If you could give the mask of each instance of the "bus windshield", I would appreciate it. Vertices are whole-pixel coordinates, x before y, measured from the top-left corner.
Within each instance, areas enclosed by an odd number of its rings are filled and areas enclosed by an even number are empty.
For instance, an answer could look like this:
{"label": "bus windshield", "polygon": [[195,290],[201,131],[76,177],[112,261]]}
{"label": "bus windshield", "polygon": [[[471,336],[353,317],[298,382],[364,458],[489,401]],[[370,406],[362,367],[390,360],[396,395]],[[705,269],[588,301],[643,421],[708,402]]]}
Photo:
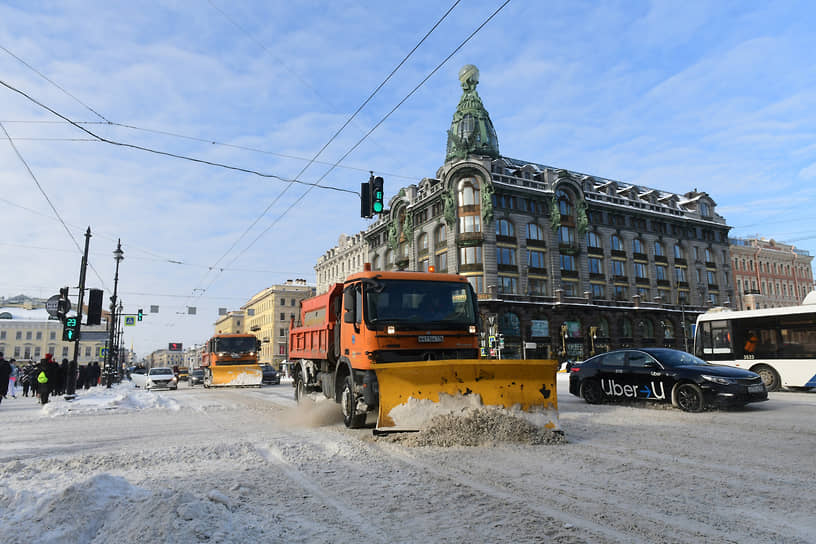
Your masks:
{"label": "bus windshield", "polygon": [[220,353],[241,353],[254,352],[256,349],[256,337],[224,337],[222,338],[215,338],[215,347],[213,351]]}
{"label": "bus windshield", "polygon": [[376,285],[368,284],[365,297],[365,322],[374,329],[381,329],[390,323],[398,325],[403,329],[414,329],[418,330],[428,328],[465,329],[469,326],[476,324],[475,298],[469,283],[401,280],[379,280]]}

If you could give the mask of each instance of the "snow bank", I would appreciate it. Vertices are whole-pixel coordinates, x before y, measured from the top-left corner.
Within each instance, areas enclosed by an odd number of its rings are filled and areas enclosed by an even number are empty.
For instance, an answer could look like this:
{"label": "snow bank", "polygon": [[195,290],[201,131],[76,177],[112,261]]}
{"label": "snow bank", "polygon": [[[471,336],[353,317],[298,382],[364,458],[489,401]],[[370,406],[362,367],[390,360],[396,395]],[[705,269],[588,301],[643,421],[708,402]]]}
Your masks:
{"label": "snow bank", "polygon": [[163,409],[176,411],[180,409],[178,402],[171,398],[141,389],[134,389],[130,383],[123,383],[114,385],[110,389],[100,386],[79,392],[75,400],[67,401],[61,397],[51,397],[48,404],[42,406],[42,412],[46,415],[53,417],[74,414],[84,414],[111,410],[126,411],[137,411],[147,409]]}

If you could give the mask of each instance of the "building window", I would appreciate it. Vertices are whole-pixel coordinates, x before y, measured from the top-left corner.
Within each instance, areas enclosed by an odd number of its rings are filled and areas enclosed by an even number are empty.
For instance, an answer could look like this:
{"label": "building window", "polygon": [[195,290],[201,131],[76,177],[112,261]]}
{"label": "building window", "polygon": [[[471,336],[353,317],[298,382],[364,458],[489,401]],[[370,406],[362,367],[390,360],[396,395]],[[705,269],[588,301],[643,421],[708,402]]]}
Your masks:
{"label": "building window", "polygon": [[707,280],[709,285],[715,285],[716,281],[715,272],[711,271],[707,271]]}
{"label": "building window", "polygon": [[587,246],[593,248],[599,249],[602,248],[602,243],[600,238],[597,233],[593,232],[587,232]]}
{"label": "building window", "polygon": [[579,296],[578,289],[578,283],[573,281],[563,281],[561,285],[563,292],[564,296],[575,297]]}
{"label": "building window", "polygon": [[31,340],[32,338],[32,331],[26,331],[26,340]]}
{"label": "building window", "polygon": [[447,238],[446,225],[442,224],[436,229],[435,240],[435,245],[437,249],[447,245]]}
{"label": "building window", "polygon": [[516,277],[512,277],[499,275],[498,278],[498,288],[500,293],[513,294],[517,293],[518,289],[518,280]]}
{"label": "building window", "polygon": [[467,276],[467,278],[476,293],[484,293],[483,276],[479,275],[480,276]]}
{"label": "building window", "polygon": [[614,285],[614,296],[616,300],[624,300],[628,298],[628,287],[621,285]]}
{"label": "building window", "polygon": [[460,233],[476,233],[481,232],[480,221],[480,217],[477,215],[466,215],[459,218]]}
{"label": "building window", "polygon": [[590,274],[604,274],[603,267],[603,259],[598,257],[589,257],[588,261],[589,269]]}
{"label": "building window", "polygon": [[559,210],[562,220],[565,216],[569,217],[573,216],[574,212],[571,195],[565,190],[562,189],[557,192]]}
{"label": "building window", "polygon": [[505,219],[500,219],[496,221],[496,235],[506,237],[514,237],[515,235],[514,228],[513,224],[509,221]]}
{"label": "building window", "polygon": [[611,240],[611,249],[617,251],[624,251],[623,245],[621,240],[619,236],[615,235],[612,235]]}
{"label": "building window", "polygon": [[283,298],[280,299],[280,304],[281,306],[285,306],[286,304],[285,299]]}
{"label": "building window", "polygon": [[543,230],[538,224],[534,223],[529,223],[527,226],[527,240],[545,241]]}
{"label": "building window", "polygon": [[86,358],[90,358],[91,354],[91,348],[90,346],[86,346],[85,352],[85,356]]}
{"label": "building window", "polygon": [[682,248],[679,244],[675,244],[674,249],[674,258],[677,259],[683,259],[686,257]]}
{"label": "building window", "polygon": [[710,207],[707,202],[700,202],[700,212],[701,216],[705,217],[709,217],[711,216],[711,212]]}
{"label": "building window", "polygon": [[641,240],[639,238],[635,238],[632,243],[633,245],[633,252],[636,253],[641,253],[641,254],[645,253],[643,248],[643,244]]}
{"label": "building window", "polygon": [[635,277],[638,278],[643,279],[648,277],[647,269],[647,265],[643,263],[635,262],[634,265],[634,269]]}
{"label": "building window", "polygon": [[280,313],[280,321],[285,321],[285,313]]}
{"label": "building window", "polygon": [[626,276],[625,269],[625,262],[618,260],[611,260],[611,271],[613,276]]}
{"label": "building window", "polygon": [[528,294],[535,296],[547,296],[547,280],[540,278],[528,278]]}
{"label": "building window", "polygon": [[562,271],[576,271],[575,258],[574,256],[561,254],[560,257],[560,266]]}
{"label": "building window", "polygon": [[418,242],[418,248],[421,253],[427,253],[429,249],[429,245],[428,238],[427,234],[424,233],[420,235]]}
{"label": "building window", "polygon": [[481,246],[475,246],[471,247],[466,247],[460,248],[460,264],[466,265],[473,264],[480,264],[482,261],[482,250]]}
{"label": "building window", "polygon": [[516,253],[515,249],[511,248],[503,247],[496,247],[497,255],[497,264],[501,265],[516,266]]}
{"label": "building window", "polygon": [[675,267],[675,280],[678,282],[686,282],[686,269],[682,267]]}
{"label": "building window", "polygon": [[665,251],[662,243],[658,241],[654,244],[655,250],[655,256],[665,256]]}
{"label": "building window", "polygon": [[21,340],[22,338],[22,331],[16,331],[15,338],[17,340]]}
{"label": "building window", "polygon": [[601,299],[605,298],[605,286],[602,284],[591,284],[591,290],[593,298]]}
{"label": "building window", "polygon": [[562,244],[571,246],[575,246],[575,229],[571,227],[565,226],[559,226],[559,242]]}
{"label": "building window", "polygon": [[37,331],[36,334],[36,340],[41,340],[42,338],[42,331]]}
{"label": "building window", "polygon": [[[20,346],[15,346],[14,349],[14,357],[19,359],[21,350]],[[66,348],[65,348],[66,350],[68,349]]]}
{"label": "building window", "polygon": [[547,267],[546,260],[546,256],[545,252],[541,251],[533,250],[528,250],[528,267],[533,268],[540,269],[544,269]]}
{"label": "building window", "polygon": [[662,265],[656,265],[656,272],[657,280],[662,281],[666,281],[668,280],[667,273],[667,267]]}
{"label": "building window", "polygon": [[436,258],[436,272],[447,272],[448,267],[447,264],[447,251],[437,253]]}
{"label": "building window", "polygon": [[62,348],[62,356],[63,358],[67,358],[68,354],[68,348],[67,346]]}

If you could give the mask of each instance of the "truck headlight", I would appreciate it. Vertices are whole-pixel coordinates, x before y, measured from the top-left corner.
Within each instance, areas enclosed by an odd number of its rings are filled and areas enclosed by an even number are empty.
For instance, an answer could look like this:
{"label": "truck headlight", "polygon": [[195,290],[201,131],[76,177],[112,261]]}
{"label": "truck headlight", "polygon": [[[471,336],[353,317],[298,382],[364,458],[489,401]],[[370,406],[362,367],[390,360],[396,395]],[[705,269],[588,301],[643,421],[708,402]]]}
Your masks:
{"label": "truck headlight", "polygon": [[396,332],[395,326],[393,325],[388,325],[386,331],[388,335],[394,335]]}
{"label": "truck headlight", "polygon": [[470,325],[468,329],[469,334],[476,334],[477,330],[476,326],[474,325]]}

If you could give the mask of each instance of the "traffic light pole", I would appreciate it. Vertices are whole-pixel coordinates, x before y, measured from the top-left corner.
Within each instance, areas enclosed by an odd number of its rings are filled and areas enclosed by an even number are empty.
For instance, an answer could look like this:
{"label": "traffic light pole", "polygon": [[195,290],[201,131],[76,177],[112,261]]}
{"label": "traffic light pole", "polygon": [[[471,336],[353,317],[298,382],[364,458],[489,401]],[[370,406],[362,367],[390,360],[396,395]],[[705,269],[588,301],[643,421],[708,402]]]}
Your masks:
{"label": "traffic light pole", "polygon": [[[87,264],[89,249],[89,241],[91,237],[91,231],[89,226],[85,234],[85,243],[84,252],[81,264],[79,284],[79,290],[77,310],[77,323],[78,330],[81,330],[82,317]],[[66,401],[75,398],[79,344],[81,333],[75,337],[73,358],[69,362],[67,379],[66,384]]]}

